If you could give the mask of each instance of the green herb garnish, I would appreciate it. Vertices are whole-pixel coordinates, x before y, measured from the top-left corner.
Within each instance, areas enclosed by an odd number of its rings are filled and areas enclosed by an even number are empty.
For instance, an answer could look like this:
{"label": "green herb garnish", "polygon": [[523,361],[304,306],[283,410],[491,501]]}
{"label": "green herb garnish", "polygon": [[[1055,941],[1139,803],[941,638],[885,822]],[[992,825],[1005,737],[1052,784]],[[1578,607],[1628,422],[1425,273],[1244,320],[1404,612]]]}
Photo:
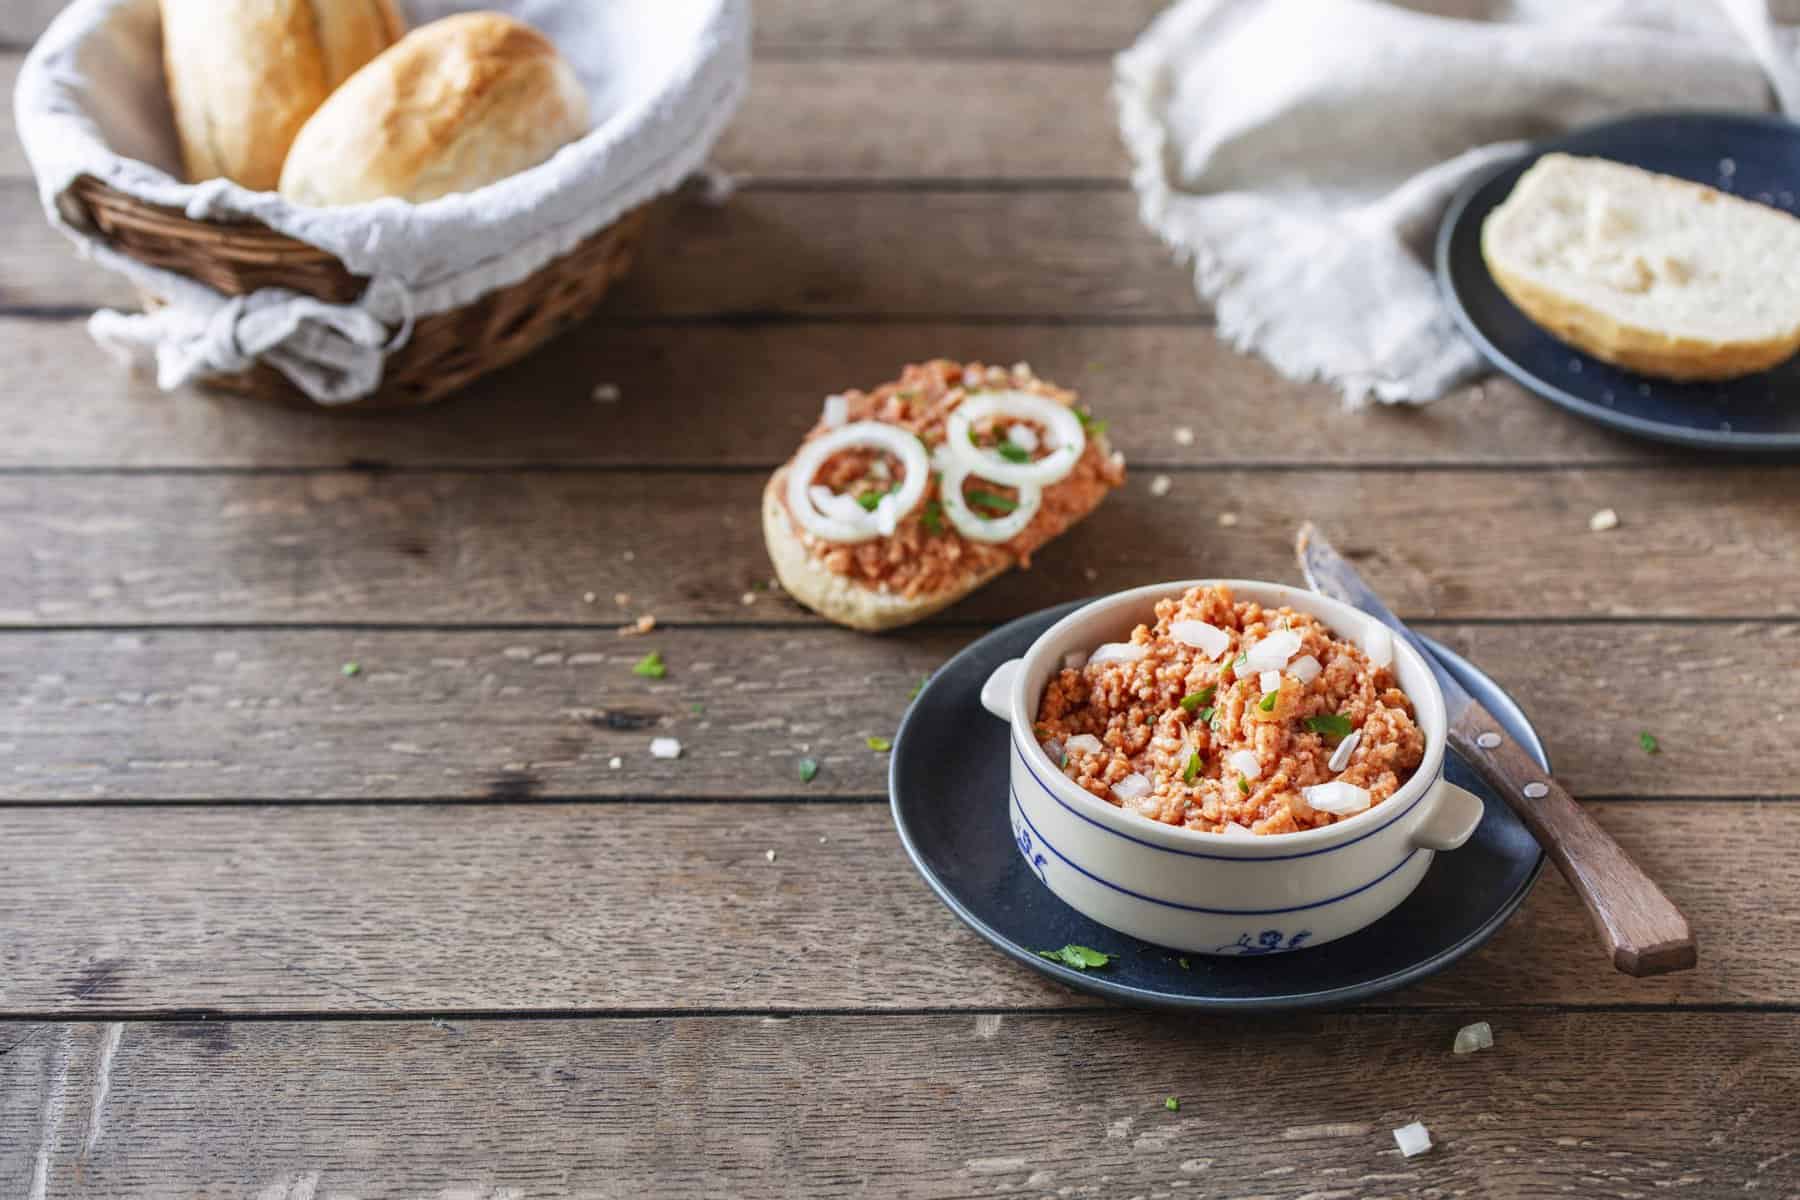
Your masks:
{"label": "green herb garnish", "polygon": [[1250,794],[1251,789],[1248,781],[1244,778],[1240,777],[1237,781],[1237,786],[1240,792],[1246,795]]}
{"label": "green herb garnish", "polygon": [[1234,673],[1241,671],[1247,664],[1247,654],[1240,654],[1231,666]]}
{"label": "green herb garnish", "polygon": [[1059,763],[1059,769],[1066,769],[1069,759],[1068,755],[1066,753],[1061,756]]}
{"label": "green herb garnish", "polygon": [[1091,436],[1100,436],[1105,434],[1109,425],[1108,421],[1094,417],[1090,411],[1082,407],[1076,407],[1074,411],[1084,430]]}
{"label": "green herb garnish", "polygon": [[1198,715],[1199,721],[1210,725],[1216,710],[1215,708],[1210,706],[1200,711]]}
{"label": "green herb garnish", "polygon": [[1180,967],[1184,970],[1189,970],[1190,968],[1189,958],[1182,957],[1177,960]]}
{"label": "green herb garnish", "polygon": [[1216,692],[1216,685],[1210,685],[1198,691],[1183,697],[1179,703],[1181,708],[1190,714],[1195,712],[1200,706],[1209,704]]}
{"label": "green herb garnish", "polygon": [[1642,749],[1649,754],[1660,754],[1660,745],[1658,739],[1652,734],[1646,731],[1639,734],[1638,741]]}
{"label": "green herb garnish", "polygon": [[704,715],[704,705],[699,702],[692,702],[689,707],[692,714],[696,716]]}
{"label": "green herb garnish", "polygon": [[1021,447],[1009,441],[1000,444],[995,447],[996,453],[1008,461],[1021,464],[1031,462],[1030,452]]}
{"label": "green herb garnish", "polygon": [[909,693],[908,700],[915,699],[926,685],[929,680],[929,675],[922,676]]}
{"label": "green herb garnish", "polygon": [[1069,944],[1055,951],[1037,951],[1039,956],[1048,960],[1061,963],[1074,969],[1083,971],[1102,968],[1106,966],[1115,959],[1117,955],[1100,952],[1084,946]]}
{"label": "green herb garnish", "polygon": [[893,745],[889,738],[877,736],[866,737],[866,744],[873,751],[884,753],[890,751]]}
{"label": "green herb garnish", "polygon": [[799,778],[804,783],[809,783],[815,778],[819,770],[819,764],[815,759],[808,757],[800,759],[797,765]]}
{"label": "green herb garnish", "polygon": [[1260,711],[1265,712],[1273,712],[1279,698],[1279,691],[1272,691],[1264,694],[1258,706]]}
{"label": "green herb garnish", "polygon": [[873,512],[878,506],[881,499],[885,493],[879,492],[864,492],[857,497],[857,503],[866,511]]}
{"label": "green herb garnish", "polygon": [[967,499],[970,504],[992,509],[1002,513],[1010,513],[1018,508],[1017,501],[995,493],[980,489],[967,492]]}
{"label": "green herb garnish", "polygon": [[921,515],[921,523],[928,532],[935,535],[943,533],[942,508],[941,502],[935,498],[926,502]]}
{"label": "green herb garnish", "polygon": [[1306,718],[1305,724],[1313,732],[1339,739],[1346,737],[1352,730],[1353,726],[1350,718],[1342,714],[1327,714]]}
{"label": "green herb garnish", "polygon": [[1182,779],[1185,784],[1192,784],[1197,776],[1200,768],[1200,755],[1198,751],[1192,751],[1183,770]]}
{"label": "green herb garnish", "polygon": [[362,669],[359,663],[354,661],[350,661],[343,664],[340,672],[346,677],[353,677],[359,675]]}
{"label": "green herb garnish", "polygon": [[1165,1100],[1164,1105],[1166,1111],[1175,1112],[1179,1111],[1180,1105],[1179,1099],[1171,1096]]}
{"label": "green herb garnish", "polygon": [[632,670],[633,674],[642,677],[654,679],[660,679],[666,676],[666,668],[659,651],[652,650],[633,666]]}

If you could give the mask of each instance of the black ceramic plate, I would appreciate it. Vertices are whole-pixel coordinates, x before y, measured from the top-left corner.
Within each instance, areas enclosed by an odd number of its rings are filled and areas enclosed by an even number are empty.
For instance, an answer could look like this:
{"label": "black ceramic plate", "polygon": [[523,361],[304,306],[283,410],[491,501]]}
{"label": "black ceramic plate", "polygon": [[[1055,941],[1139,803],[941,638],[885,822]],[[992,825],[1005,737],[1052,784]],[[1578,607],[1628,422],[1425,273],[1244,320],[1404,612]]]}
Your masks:
{"label": "black ceramic plate", "polygon": [[[1028,869],[1014,842],[1007,811],[1008,728],[979,705],[979,687],[998,664],[1022,654],[1049,625],[1079,606],[1076,602],[1023,618],[982,637],[934,674],[903,718],[892,754],[890,785],[893,813],[905,849],[931,888],[972,929],[1017,961],[1077,988],[1130,1004],[1167,1008],[1251,1011],[1339,1005],[1369,997],[1431,975],[1489,938],[1519,905],[1542,867],[1542,851],[1511,810],[1452,753],[1447,760],[1449,778],[1486,800],[1484,820],[1465,847],[1438,856],[1416,891],[1391,914],[1359,933],[1313,949],[1266,957],[1230,958],[1188,954],[1189,969],[1181,968],[1178,954],[1106,928],[1063,904]],[[1434,645],[1451,671],[1548,770],[1540,742],[1519,709],[1491,680],[1461,659]],[[1121,955],[1103,971],[1078,972],[1035,954],[1072,942]]]}
{"label": "black ceramic plate", "polygon": [[1592,420],[1636,435],[1698,447],[1766,452],[1800,450],[1800,360],[1791,360],[1769,371],[1727,382],[1682,384],[1647,378],[1608,365],[1562,343],[1537,327],[1502,295],[1482,260],[1479,245],[1482,221],[1508,194],[1523,171],[1543,153],[1556,151],[1607,158],[1698,182],[1792,212],[1800,195],[1800,126],[1780,117],[1721,113],[1681,113],[1635,117],[1603,124],[1540,145],[1467,185],[1448,209],[1437,243],[1439,283],[1459,323],[1493,365],[1538,395]]}

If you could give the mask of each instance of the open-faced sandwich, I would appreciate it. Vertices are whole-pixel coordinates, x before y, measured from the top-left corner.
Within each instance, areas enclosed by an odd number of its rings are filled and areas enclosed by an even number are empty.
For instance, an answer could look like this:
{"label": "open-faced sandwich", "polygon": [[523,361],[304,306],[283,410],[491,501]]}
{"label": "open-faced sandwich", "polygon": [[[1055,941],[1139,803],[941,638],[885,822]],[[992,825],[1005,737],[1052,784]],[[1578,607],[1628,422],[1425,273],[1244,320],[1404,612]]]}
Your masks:
{"label": "open-faced sandwich", "polygon": [[871,632],[908,624],[946,607],[1015,565],[1028,566],[1032,553],[1092,511],[1124,478],[1123,459],[1107,446],[1103,425],[1078,406],[1076,394],[1036,378],[1024,363],[1006,368],[938,360],[905,368],[900,379],[872,390],[832,395],[793,459],[774,472],[763,494],[763,524],[768,549],[782,586],[798,600],[832,621]]}

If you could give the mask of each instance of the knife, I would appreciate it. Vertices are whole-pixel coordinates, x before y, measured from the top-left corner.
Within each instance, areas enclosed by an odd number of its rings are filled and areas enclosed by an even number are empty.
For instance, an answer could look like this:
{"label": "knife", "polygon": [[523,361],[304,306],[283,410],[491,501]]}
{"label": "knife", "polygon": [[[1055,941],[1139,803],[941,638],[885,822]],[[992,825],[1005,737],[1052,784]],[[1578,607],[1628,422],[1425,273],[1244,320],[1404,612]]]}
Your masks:
{"label": "knife", "polygon": [[1449,744],[1511,805],[1581,899],[1617,970],[1636,977],[1692,969],[1697,963],[1697,947],[1686,918],[1630,857],[1446,669],[1431,650],[1388,609],[1354,569],[1308,522],[1297,531],[1296,552],[1307,583],[1315,592],[1354,606],[1387,625],[1421,654],[1442,690],[1447,709]]}

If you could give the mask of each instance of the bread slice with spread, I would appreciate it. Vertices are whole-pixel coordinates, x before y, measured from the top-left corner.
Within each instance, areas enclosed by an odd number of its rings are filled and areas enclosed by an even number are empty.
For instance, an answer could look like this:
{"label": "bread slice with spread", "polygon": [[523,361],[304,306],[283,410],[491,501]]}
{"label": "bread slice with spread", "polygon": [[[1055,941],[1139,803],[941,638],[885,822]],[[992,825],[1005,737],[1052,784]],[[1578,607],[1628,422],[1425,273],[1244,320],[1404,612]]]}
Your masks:
{"label": "bread slice with spread", "polygon": [[1124,478],[1124,461],[1106,442],[1103,425],[1079,406],[1076,394],[1035,377],[1025,363],[1006,368],[938,360],[906,367],[900,379],[867,391],[828,396],[822,414],[794,457],[773,474],[762,496],[766,545],[782,586],[800,602],[829,619],[853,628],[875,632],[908,624],[945,608],[1014,566],[1028,566],[1033,553],[1091,512]]}

